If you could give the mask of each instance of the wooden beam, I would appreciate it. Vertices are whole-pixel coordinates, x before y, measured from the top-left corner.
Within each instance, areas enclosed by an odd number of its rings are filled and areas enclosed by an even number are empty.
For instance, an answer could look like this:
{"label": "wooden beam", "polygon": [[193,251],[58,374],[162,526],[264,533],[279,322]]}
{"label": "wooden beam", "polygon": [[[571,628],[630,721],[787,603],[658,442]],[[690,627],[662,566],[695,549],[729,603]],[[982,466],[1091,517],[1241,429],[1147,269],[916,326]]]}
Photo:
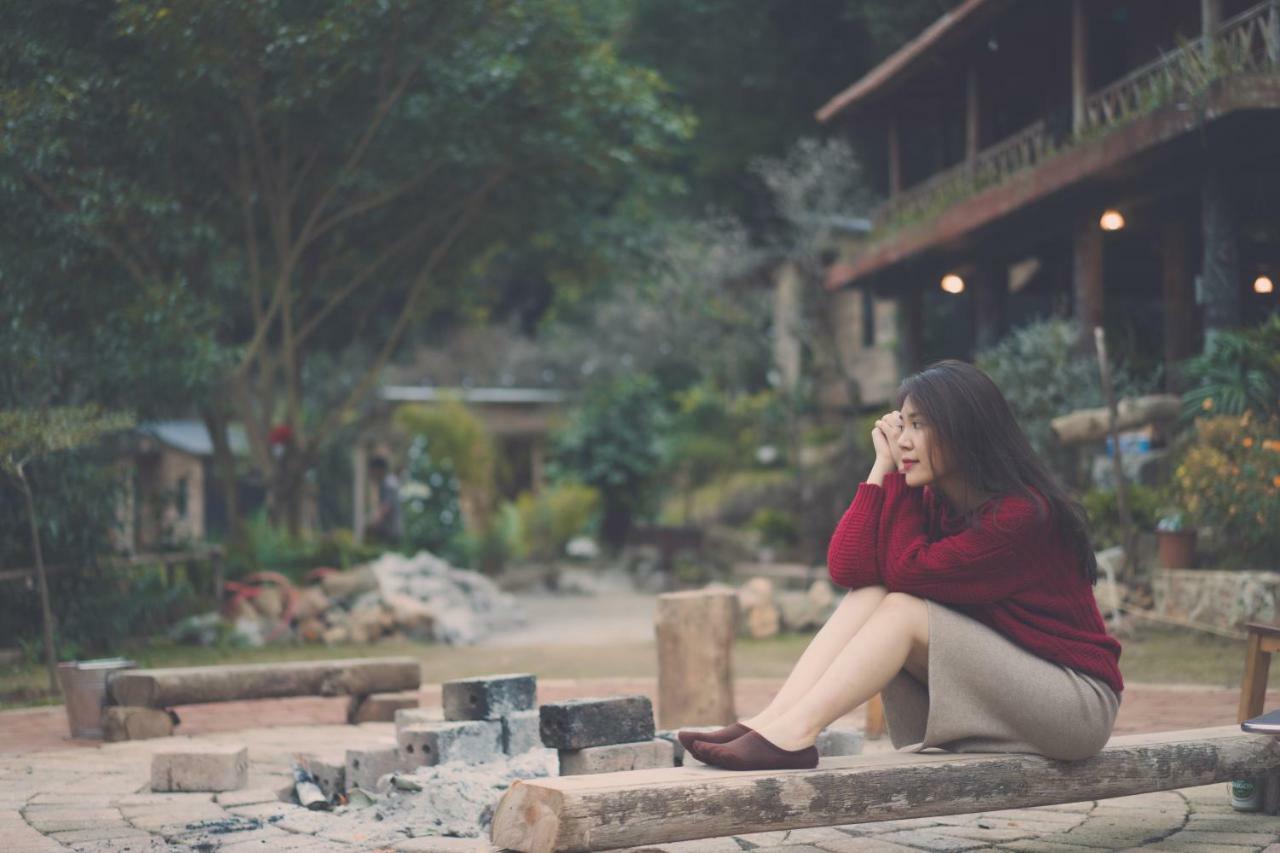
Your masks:
{"label": "wooden beam", "polygon": [[902,190],[902,162],[898,115],[890,115],[888,127],[888,175],[889,197],[897,196]]}
{"label": "wooden beam", "polygon": [[1092,350],[1092,328],[1102,325],[1104,308],[1103,279],[1103,234],[1097,222],[1091,215],[1083,215],[1076,221],[1073,252],[1073,287],[1075,302],[1075,317],[1080,329],[1080,346],[1082,350]]}
{"label": "wooden beam", "polygon": [[1165,389],[1173,393],[1178,387],[1180,365],[1183,360],[1194,354],[1197,322],[1194,289],[1194,272],[1190,256],[1191,230],[1184,219],[1175,215],[1161,223],[1159,236],[1162,273],[1162,284],[1164,312]]}
{"label": "wooden beam", "polygon": [[110,677],[109,692],[113,704],[158,708],[201,703],[310,695],[361,695],[419,689],[421,675],[418,660],[407,657],[357,659],[128,670],[119,671]]}
{"label": "wooden beam", "polygon": [[1073,0],[1071,11],[1071,73],[1073,129],[1078,133],[1083,128],[1085,121],[1085,107],[1089,90],[1088,69],[1088,38],[1087,19],[1083,6],[1085,0]]}
{"label": "wooden beam", "polygon": [[899,348],[900,373],[906,375],[919,370],[923,365],[923,291],[920,287],[910,286],[898,298],[899,326],[901,333],[901,340]]}
{"label": "wooden beam", "polygon": [[966,76],[966,161],[973,162],[981,148],[981,119],[979,81],[977,65],[969,65]]}
{"label": "wooden beam", "polygon": [[491,839],[495,846],[528,852],[602,850],[750,833],[1038,806],[1115,797],[1265,776],[1280,770],[1280,738],[1245,734],[1233,726],[1114,738],[1098,755],[1077,762],[1058,761],[1028,754],[887,754],[823,759],[816,769],[784,771],[726,771],[704,765],[515,781],[495,807]]}
{"label": "wooden beam", "polygon": [[[1173,394],[1164,394],[1121,399],[1118,404],[1117,429],[1129,429],[1149,423],[1165,423],[1175,420],[1181,412],[1181,397]],[[1060,443],[1067,445],[1087,441],[1102,440],[1108,434],[1109,410],[1105,407],[1074,411],[1051,420],[1051,429]]]}

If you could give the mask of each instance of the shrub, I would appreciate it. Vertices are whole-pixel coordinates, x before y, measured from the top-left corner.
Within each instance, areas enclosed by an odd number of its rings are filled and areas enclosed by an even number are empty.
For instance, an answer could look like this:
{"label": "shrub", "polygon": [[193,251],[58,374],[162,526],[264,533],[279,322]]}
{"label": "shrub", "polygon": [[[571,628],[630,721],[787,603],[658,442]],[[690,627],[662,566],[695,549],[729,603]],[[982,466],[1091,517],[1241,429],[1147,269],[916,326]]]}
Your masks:
{"label": "shrub", "polygon": [[[1078,409],[1102,406],[1104,402],[1096,358],[1076,350],[1077,326],[1069,321],[1053,319],[1027,325],[1008,335],[993,347],[978,354],[974,362],[990,376],[1004,394],[1032,446],[1066,483],[1074,482],[1071,458],[1052,436],[1050,425],[1051,419]],[[1116,397],[1146,393],[1155,385],[1152,381],[1136,379],[1122,363],[1112,366]]]}
{"label": "shrub", "polygon": [[793,545],[798,542],[799,536],[795,517],[790,513],[773,508],[760,508],[751,519],[750,527],[760,532],[763,542],[769,545]]}
{"label": "shrub", "polygon": [[409,444],[406,482],[401,486],[400,495],[405,548],[411,551],[426,550],[447,561],[453,562],[464,556],[456,541],[464,528],[460,499],[460,484],[449,459],[437,459],[428,451],[429,439],[419,434]]}
{"label": "shrub", "polygon": [[1212,527],[1216,541],[1231,544],[1232,552],[1221,555],[1227,564],[1247,564],[1251,559],[1280,554],[1280,418],[1262,419],[1247,411],[1243,415],[1207,417],[1196,420],[1194,434],[1182,450],[1174,475],[1175,495],[1197,523]]}
{"label": "shrub", "polygon": [[522,557],[525,551],[519,511],[512,502],[504,502],[487,520],[479,530],[469,530],[459,535],[455,541],[462,556],[462,562],[470,568],[488,575],[498,575],[510,560]]}
{"label": "shrub", "polygon": [[1203,354],[1187,361],[1184,367],[1185,375],[1191,386],[1183,396],[1184,415],[1239,415],[1252,410],[1257,416],[1268,418],[1280,416],[1280,314],[1273,314],[1267,322],[1256,328],[1217,333],[1211,337]]}
{"label": "shrub", "polygon": [[[1110,489],[1093,489],[1084,494],[1082,501],[1089,518],[1089,531],[1091,542],[1095,550],[1123,544],[1123,535],[1115,490]],[[1160,490],[1138,484],[1128,484],[1126,491],[1130,513],[1136,529],[1144,531],[1154,530],[1166,498]]]}
{"label": "shrub", "polygon": [[431,457],[437,465],[449,465],[458,482],[461,502],[466,504],[467,512],[475,514],[477,522],[483,522],[491,503],[494,491],[496,454],[493,442],[479,419],[460,401],[452,399],[430,406],[412,404],[399,407],[394,416],[396,427],[422,441],[421,448],[429,448]]}
{"label": "shrub", "polygon": [[546,560],[563,556],[565,547],[574,536],[585,531],[596,515],[600,506],[600,496],[597,490],[583,484],[566,481],[542,490],[536,494],[525,492],[518,497],[516,502],[526,555],[532,558]]}

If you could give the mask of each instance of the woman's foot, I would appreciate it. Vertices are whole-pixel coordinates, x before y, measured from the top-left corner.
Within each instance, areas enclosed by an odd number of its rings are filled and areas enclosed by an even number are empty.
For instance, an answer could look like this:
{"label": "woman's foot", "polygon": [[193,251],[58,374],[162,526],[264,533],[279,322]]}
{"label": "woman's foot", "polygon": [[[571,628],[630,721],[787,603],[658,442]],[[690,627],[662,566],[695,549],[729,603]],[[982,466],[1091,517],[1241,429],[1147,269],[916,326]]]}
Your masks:
{"label": "woman's foot", "polygon": [[698,741],[704,741],[712,743],[726,743],[754,730],[740,722],[736,722],[728,726],[714,731],[704,732],[682,730],[677,732],[677,736],[683,747],[687,750],[691,750],[694,743]]}
{"label": "woman's foot", "polygon": [[815,745],[811,745],[799,750],[788,750],[780,748],[754,730],[728,743],[695,742],[689,749],[694,757],[706,764],[731,770],[811,769],[818,765],[818,753]]}

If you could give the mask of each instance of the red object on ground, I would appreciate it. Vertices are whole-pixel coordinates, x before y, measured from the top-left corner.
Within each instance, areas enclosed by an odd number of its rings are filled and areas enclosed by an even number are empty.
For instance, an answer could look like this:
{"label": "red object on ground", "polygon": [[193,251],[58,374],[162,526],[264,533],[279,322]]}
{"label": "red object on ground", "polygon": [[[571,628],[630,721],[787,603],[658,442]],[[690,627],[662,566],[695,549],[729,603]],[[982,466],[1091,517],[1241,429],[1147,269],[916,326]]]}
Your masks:
{"label": "red object on ground", "polygon": [[284,606],[278,621],[266,638],[267,642],[276,639],[290,628],[296,608],[299,593],[287,577],[277,572],[256,572],[246,576],[240,581],[227,581],[224,585],[224,591],[232,595],[223,605],[221,610],[225,615],[234,611],[234,605],[257,597],[263,588],[263,583],[276,585],[282,591]]}
{"label": "red object on ground", "polygon": [[1019,496],[1005,496],[977,526],[968,528],[929,487],[909,488],[902,473],[887,473],[881,487],[863,482],[829,542],[828,567],[832,581],[848,589],[874,585],[938,602],[979,621],[1034,654],[1103,680],[1118,694],[1124,689],[1118,663],[1120,643],[1108,634],[1089,582],[1085,578],[1070,547],[1051,518],[1040,518],[1035,502]]}

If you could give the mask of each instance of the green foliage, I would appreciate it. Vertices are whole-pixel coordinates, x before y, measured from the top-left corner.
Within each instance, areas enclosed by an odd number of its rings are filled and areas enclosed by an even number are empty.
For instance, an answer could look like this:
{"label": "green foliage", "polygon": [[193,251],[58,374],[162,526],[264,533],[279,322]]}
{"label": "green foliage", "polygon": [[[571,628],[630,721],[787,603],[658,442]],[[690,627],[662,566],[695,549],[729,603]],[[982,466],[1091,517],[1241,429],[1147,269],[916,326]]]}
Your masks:
{"label": "green foliage", "polygon": [[1260,569],[1273,565],[1275,554],[1280,553],[1280,417],[1260,418],[1247,410],[1243,415],[1223,415],[1196,419],[1193,433],[1180,449],[1172,486],[1179,507],[1186,510],[1195,524],[1211,527],[1218,542],[1230,545],[1222,557],[1224,564],[1246,566],[1261,559]]}
{"label": "green foliage", "polygon": [[[1088,516],[1090,540],[1096,550],[1123,544],[1123,534],[1115,490],[1094,488],[1085,493],[1081,499]],[[1167,498],[1162,490],[1137,484],[1128,484],[1126,490],[1129,511],[1136,529],[1143,531],[1154,531]]]}
{"label": "green foliage", "polygon": [[133,416],[127,413],[103,412],[97,405],[90,405],[74,407],[54,407],[46,409],[22,409],[0,410],[0,470],[15,477],[22,477],[22,467],[28,462],[59,451],[69,450],[91,443],[106,434],[126,429],[133,424]]}
{"label": "green foliage", "polygon": [[1184,367],[1184,374],[1191,387],[1183,395],[1184,416],[1243,415],[1247,410],[1264,419],[1280,415],[1280,314],[1274,314],[1260,326],[1234,331],[1221,331],[1210,336],[1204,353],[1189,360]]}
{"label": "green foliage", "polygon": [[[977,366],[989,374],[1009,402],[1015,416],[1034,449],[1056,469],[1060,477],[1069,483],[1074,479],[1067,456],[1051,434],[1051,419],[1078,409],[1102,406],[1104,402],[1097,361],[1091,354],[1081,354],[1075,347],[1078,331],[1074,322],[1052,319],[1026,325],[1012,332],[990,349],[978,354],[975,359]],[[1152,384],[1132,376],[1124,364],[1113,364],[1113,381],[1117,397],[1145,393]]]}
{"label": "green foliage", "polygon": [[564,556],[565,547],[574,536],[586,532],[598,514],[601,502],[599,491],[593,488],[569,481],[546,487],[536,494],[525,492],[518,496],[515,505],[519,515],[524,555],[538,560],[549,560]]}
{"label": "green foliage", "polygon": [[428,449],[434,445],[425,435],[418,435],[409,444],[406,482],[402,484],[400,494],[405,548],[411,551],[424,549],[453,564],[464,557],[458,538],[465,528],[460,503],[460,484],[450,457],[439,458]]}
{"label": "green foliage", "polygon": [[264,513],[259,512],[247,520],[245,527],[247,550],[243,552],[229,552],[227,562],[227,570],[230,578],[256,571],[277,571],[299,583],[307,572],[315,568],[328,567],[343,569],[374,559],[384,550],[380,546],[368,544],[357,544],[351,531],[346,529],[336,529],[319,534],[292,535],[285,529],[270,522]]}
{"label": "green foliage", "polygon": [[482,422],[460,401],[452,399],[439,404],[429,406],[412,404],[399,407],[394,414],[394,423],[400,429],[415,437],[419,457],[428,456],[435,465],[448,466],[463,488],[482,496],[491,495],[494,485],[495,447]]}
{"label": "green foliage", "polygon": [[670,420],[657,381],[638,374],[598,385],[590,389],[559,430],[552,434],[552,450],[548,468],[551,480],[574,479],[600,492],[604,514],[602,536],[611,546],[620,544],[630,526],[632,516],[649,510],[656,493],[663,455],[661,438]]}
{"label": "green foliage", "polygon": [[509,561],[523,557],[525,553],[523,539],[520,514],[516,505],[505,501],[478,531],[468,530],[459,535],[458,542],[465,565],[474,570],[491,575],[499,574]]}
{"label": "green foliage", "polygon": [[798,542],[799,536],[797,521],[793,514],[776,508],[761,508],[755,513],[750,522],[750,527],[760,532],[764,543],[770,545],[793,545]]}

